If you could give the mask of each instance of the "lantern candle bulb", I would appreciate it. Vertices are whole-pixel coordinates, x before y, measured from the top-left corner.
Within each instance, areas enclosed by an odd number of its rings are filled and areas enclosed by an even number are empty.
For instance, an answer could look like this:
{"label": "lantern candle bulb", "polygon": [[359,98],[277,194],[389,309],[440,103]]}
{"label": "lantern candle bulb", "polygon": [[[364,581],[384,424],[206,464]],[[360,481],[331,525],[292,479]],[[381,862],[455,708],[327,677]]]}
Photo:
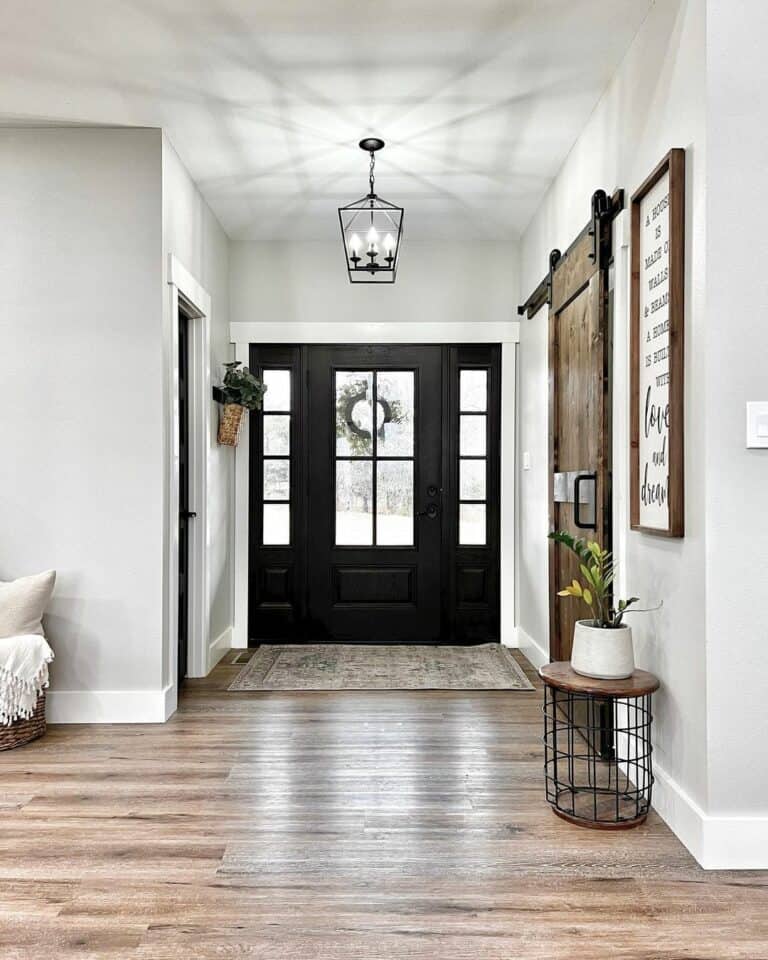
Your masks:
{"label": "lantern candle bulb", "polygon": [[349,239],[349,245],[350,259],[353,263],[357,264],[361,258],[360,259],[359,253],[361,246],[361,241],[359,236],[354,232]]}

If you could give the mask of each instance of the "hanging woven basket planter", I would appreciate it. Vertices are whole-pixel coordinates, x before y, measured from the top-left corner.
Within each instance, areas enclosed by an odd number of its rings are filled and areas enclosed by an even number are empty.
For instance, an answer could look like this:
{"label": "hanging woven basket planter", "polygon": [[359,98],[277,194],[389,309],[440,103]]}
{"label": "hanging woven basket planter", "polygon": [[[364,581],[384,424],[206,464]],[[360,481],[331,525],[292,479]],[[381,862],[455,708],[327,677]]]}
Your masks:
{"label": "hanging woven basket planter", "polygon": [[245,408],[239,404],[229,403],[222,406],[220,416],[218,434],[218,441],[220,445],[237,446],[244,418]]}
{"label": "hanging woven basket planter", "polygon": [[262,380],[254,376],[247,367],[243,367],[240,361],[234,361],[223,364],[226,370],[221,387],[213,386],[213,397],[221,406],[218,434],[218,444],[237,447],[246,411],[259,410],[262,405],[262,398],[266,388]]}

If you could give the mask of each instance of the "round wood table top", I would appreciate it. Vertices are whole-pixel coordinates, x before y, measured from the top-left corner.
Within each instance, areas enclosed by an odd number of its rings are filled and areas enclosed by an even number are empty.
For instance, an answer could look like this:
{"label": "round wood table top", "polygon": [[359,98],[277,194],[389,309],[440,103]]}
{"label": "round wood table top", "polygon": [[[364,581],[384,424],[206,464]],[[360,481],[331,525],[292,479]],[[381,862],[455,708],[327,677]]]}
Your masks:
{"label": "round wood table top", "polygon": [[587,677],[575,672],[568,661],[548,663],[540,668],[539,675],[547,685],[569,692],[608,696],[633,698],[649,694],[659,689],[660,681],[652,673],[636,669],[632,675],[625,679],[607,680]]}

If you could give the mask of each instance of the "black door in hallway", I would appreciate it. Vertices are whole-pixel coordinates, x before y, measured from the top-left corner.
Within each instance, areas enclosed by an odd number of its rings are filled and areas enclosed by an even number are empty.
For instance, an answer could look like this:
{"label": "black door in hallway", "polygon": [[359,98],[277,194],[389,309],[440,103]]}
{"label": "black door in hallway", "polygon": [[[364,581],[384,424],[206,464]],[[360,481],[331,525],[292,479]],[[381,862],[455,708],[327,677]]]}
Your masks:
{"label": "black door in hallway", "polygon": [[178,599],[177,622],[178,632],[177,679],[179,688],[186,677],[188,664],[189,600],[188,586],[189,582],[189,533],[188,526],[191,518],[189,507],[189,317],[179,308],[178,317],[178,359],[179,363],[178,394],[179,468],[178,504],[179,508],[178,529]]}
{"label": "black door in hallway", "polygon": [[264,410],[251,418],[249,634],[252,643],[274,640],[372,642],[482,642],[499,638],[499,348],[495,346],[386,345],[252,347],[251,366],[267,383]]}
{"label": "black door in hallway", "polygon": [[439,346],[317,347],[310,352],[309,377],[310,510],[308,528],[308,582],[310,615],[321,634],[342,640],[411,641],[439,642],[441,635],[441,517],[442,507],[441,406],[441,351]]}

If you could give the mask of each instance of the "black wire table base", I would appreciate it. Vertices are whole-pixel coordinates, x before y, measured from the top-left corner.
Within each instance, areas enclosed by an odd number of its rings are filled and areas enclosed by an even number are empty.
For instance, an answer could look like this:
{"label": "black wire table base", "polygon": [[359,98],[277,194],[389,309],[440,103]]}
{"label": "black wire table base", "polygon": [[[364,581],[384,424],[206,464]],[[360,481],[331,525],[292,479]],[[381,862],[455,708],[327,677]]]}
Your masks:
{"label": "black wire table base", "polygon": [[573,823],[597,829],[625,829],[639,825],[645,820],[650,808],[652,794],[651,693],[630,697],[602,695],[559,689],[544,683],[544,730],[546,797],[556,814]]}

